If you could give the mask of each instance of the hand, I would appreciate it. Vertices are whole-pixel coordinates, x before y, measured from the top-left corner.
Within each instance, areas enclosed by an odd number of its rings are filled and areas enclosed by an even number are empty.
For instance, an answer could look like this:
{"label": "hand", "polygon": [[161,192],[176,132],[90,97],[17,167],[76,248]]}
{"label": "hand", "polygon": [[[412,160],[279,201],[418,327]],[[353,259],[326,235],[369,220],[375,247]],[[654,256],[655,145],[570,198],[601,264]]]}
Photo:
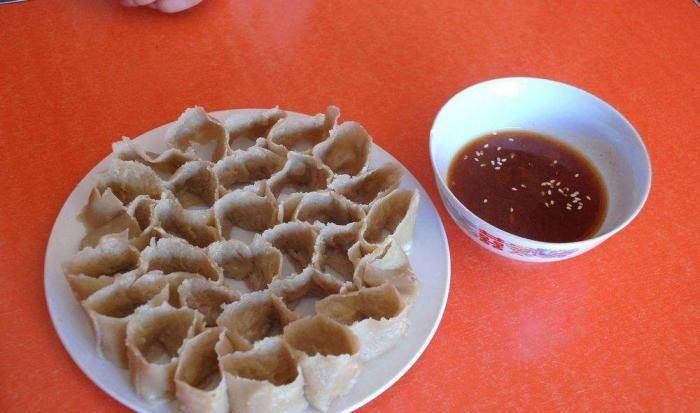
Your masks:
{"label": "hand", "polygon": [[201,2],[203,0],[121,0],[121,4],[128,7],[148,6],[148,7],[167,13],[176,13],[193,7]]}

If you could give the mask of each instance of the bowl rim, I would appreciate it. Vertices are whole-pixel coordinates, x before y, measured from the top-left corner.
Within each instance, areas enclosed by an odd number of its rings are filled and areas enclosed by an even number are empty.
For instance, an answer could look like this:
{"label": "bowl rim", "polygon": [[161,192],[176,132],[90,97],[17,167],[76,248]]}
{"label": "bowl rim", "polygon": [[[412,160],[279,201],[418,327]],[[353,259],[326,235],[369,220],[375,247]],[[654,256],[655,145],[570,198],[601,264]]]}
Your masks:
{"label": "bowl rim", "polygon": [[[430,132],[429,141],[429,148],[431,165],[436,179],[444,191],[439,192],[445,193],[463,209],[489,228],[497,230],[506,234],[516,242],[546,249],[579,249],[589,245],[595,245],[604,241],[624,228],[640,213],[650,194],[652,178],[652,167],[650,157],[646,146],[639,133],[629,121],[613,106],[588,91],[566,83],[544,78],[515,76],[490,79],[472,84],[461,90],[448,99],[440,108],[433,121]],[[471,92],[475,88],[493,83],[510,82],[520,82],[545,84],[562,88],[570,92],[582,94],[601,105],[621,120],[629,128],[632,133],[625,136],[636,141],[641,149],[645,162],[644,170],[646,182],[642,195],[633,210],[616,226],[593,237],[571,242],[549,242],[535,240],[516,235],[497,227],[481,218],[468,208],[455,196],[446,183],[444,177],[438,172],[434,155],[437,145],[434,130],[442,114],[458,97]]]}

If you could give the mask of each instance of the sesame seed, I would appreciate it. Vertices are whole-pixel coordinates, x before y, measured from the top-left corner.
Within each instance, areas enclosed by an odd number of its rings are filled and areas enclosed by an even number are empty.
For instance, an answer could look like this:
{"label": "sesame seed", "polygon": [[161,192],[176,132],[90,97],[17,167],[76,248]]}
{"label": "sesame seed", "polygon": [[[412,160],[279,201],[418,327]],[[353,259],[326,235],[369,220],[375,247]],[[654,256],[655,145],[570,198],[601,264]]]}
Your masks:
{"label": "sesame seed", "polygon": [[553,183],[557,180],[553,179],[552,179],[548,182]]}
{"label": "sesame seed", "polygon": [[510,189],[513,191],[517,191],[517,188],[513,187]]}
{"label": "sesame seed", "polygon": [[495,170],[500,170],[501,168],[502,167],[498,166],[493,169]]}
{"label": "sesame seed", "polygon": [[575,197],[577,198],[574,198],[573,202],[575,203],[579,203],[581,199],[579,197]]}
{"label": "sesame seed", "polygon": [[552,191],[551,193],[551,190],[548,190],[547,193],[549,195],[551,195]]}
{"label": "sesame seed", "polygon": [[566,208],[567,210],[571,210],[572,209],[571,206],[567,206]]}
{"label": "sesame seed", "polygon": [[514,211],[514,210],[511,206],[510,211],[512,214]]}
{"label": "sesame seed", "polygon": [[576,178],[580,177],[579,176],[579,173],[577,173],[573,176]]}
{"label": "sesame seed", "polygon": [[573,197],[574,197],[578,195],[579,193],[580,192],[576,191],[570,195]]}
{"label": "sesame seed", "polygon": [[523,188],[526,188],[526,185],[525,184],[521,184],[519,185]]}
{"label": "sesame seed", "polygon": [[545,195],[544,191],[541,191],[541,195],[544,196]]}
{"label": "sesame seed", "polygon": [[485,167],[486,165],[487,164],[484,163],[480,164],[480,167]]}
{"label": "sesame seed", "polygon": [[486,145],[485,143],[483,147],[485,148],[488,148],[489,146],[488,142]]}
{"label": "sesame seed", "polygon": [[488,201],[488,199],[484,199],[483,202],[483,203],[487,203]]}
{"label": "sesame seed", "polygon": [[497,151],[499,151],[503,148],[499,146],[498,146],[497,149]]}
{"label": "sesame seed", "polygon": [[515,140],[512,138],[508,138],[508,142],[509,141],[513,142]]}
{"label": "sesame seed", "polygon": [[543,182],[539,185],[544,186],[545,186],[549,183],[546,182]]}
{"label": "sesame seed", "polygon": [[585,196],[587,200],[591,201],[591,197],[587,195]]}
{"label": "sesame seed", "polygon": [[510,157],[512,160],[515,156],[515,154],[513,153],[512,154],[511,152]]}
{"label": "sesame seed", "polygon": [[558,187],[561,185],[561,181],[558,181],[556,184],[557,188]]}
{"label": "sesame seed", "polygon": [[479,158],[475,157],[474,160],[475,162],[479,162]]}
{"label": "sesame seed", "polygon": [[583,207],[582,203],[581,205],[580,203],[577,208],[577,210],[581,210]]}
{"label": "sesame seed", "polygon": [[570,203],[566,203],[566,207],[569,208],[571,207],[571,204]]}
{"label": "sesame seed", "polygon": [[559,162],[556,160],[555,160],[551,163],[554,165],[555,165]]}
{"label": "sesame seed", "polygon": [[559,193],[564,194],[565,194],[563,190],[560,188],[558,190]]}
{"label": "sesame seed", "polygon": [[543,204],[548,208],[549,208],[549,204],[546,202]]}
{"label": "sesame seed", "polygon": [[492,160],[490,161],[491,165],[495,165],[495,162]]}

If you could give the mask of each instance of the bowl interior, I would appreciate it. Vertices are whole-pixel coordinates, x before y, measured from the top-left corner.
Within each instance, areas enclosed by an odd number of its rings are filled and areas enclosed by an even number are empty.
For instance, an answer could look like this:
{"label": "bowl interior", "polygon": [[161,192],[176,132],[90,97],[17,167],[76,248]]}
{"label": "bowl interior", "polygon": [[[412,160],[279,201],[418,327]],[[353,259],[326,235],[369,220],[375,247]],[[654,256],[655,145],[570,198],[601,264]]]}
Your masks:
{"label": "bowl interior", "polygon": [[608,207],[606,218],[595,237],[610,232],[623,225],[637,213],[646,199],[650,185],[651,173],[648,155],[639,135],[624,117],[609,105],[589,93],[571,86],[549,80],[529,78],[504,78],[484,82],[470,87],[455,95],[438,113],[431,132],[430,147],[433,163],[442,185],[446,182],[447,171],[454,156],[467,143],[489,132],[506,129],[522,129],[547,134],[567,143],[581,152],[596,166],[604,181],[608,194]]}

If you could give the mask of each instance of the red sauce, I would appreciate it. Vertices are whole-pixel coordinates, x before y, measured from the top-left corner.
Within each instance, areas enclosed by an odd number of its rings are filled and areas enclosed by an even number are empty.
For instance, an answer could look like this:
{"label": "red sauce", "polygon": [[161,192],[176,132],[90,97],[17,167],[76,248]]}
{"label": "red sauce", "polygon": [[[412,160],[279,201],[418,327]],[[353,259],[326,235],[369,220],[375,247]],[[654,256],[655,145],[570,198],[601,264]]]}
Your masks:
{"label": "red sauce", "polygon": [[505,130],[491,133],[473,141],[460,150],[451,163],[448,173],[448,186],[453,193],[470,211],[491,224],[510,233],[534,240],[550,242],[569,242],[582,240],[595,235],[605,218],[607,206],[607,194],[603,181],[594,166],[580,153],[566,144],[551,137],[534,132]]}

